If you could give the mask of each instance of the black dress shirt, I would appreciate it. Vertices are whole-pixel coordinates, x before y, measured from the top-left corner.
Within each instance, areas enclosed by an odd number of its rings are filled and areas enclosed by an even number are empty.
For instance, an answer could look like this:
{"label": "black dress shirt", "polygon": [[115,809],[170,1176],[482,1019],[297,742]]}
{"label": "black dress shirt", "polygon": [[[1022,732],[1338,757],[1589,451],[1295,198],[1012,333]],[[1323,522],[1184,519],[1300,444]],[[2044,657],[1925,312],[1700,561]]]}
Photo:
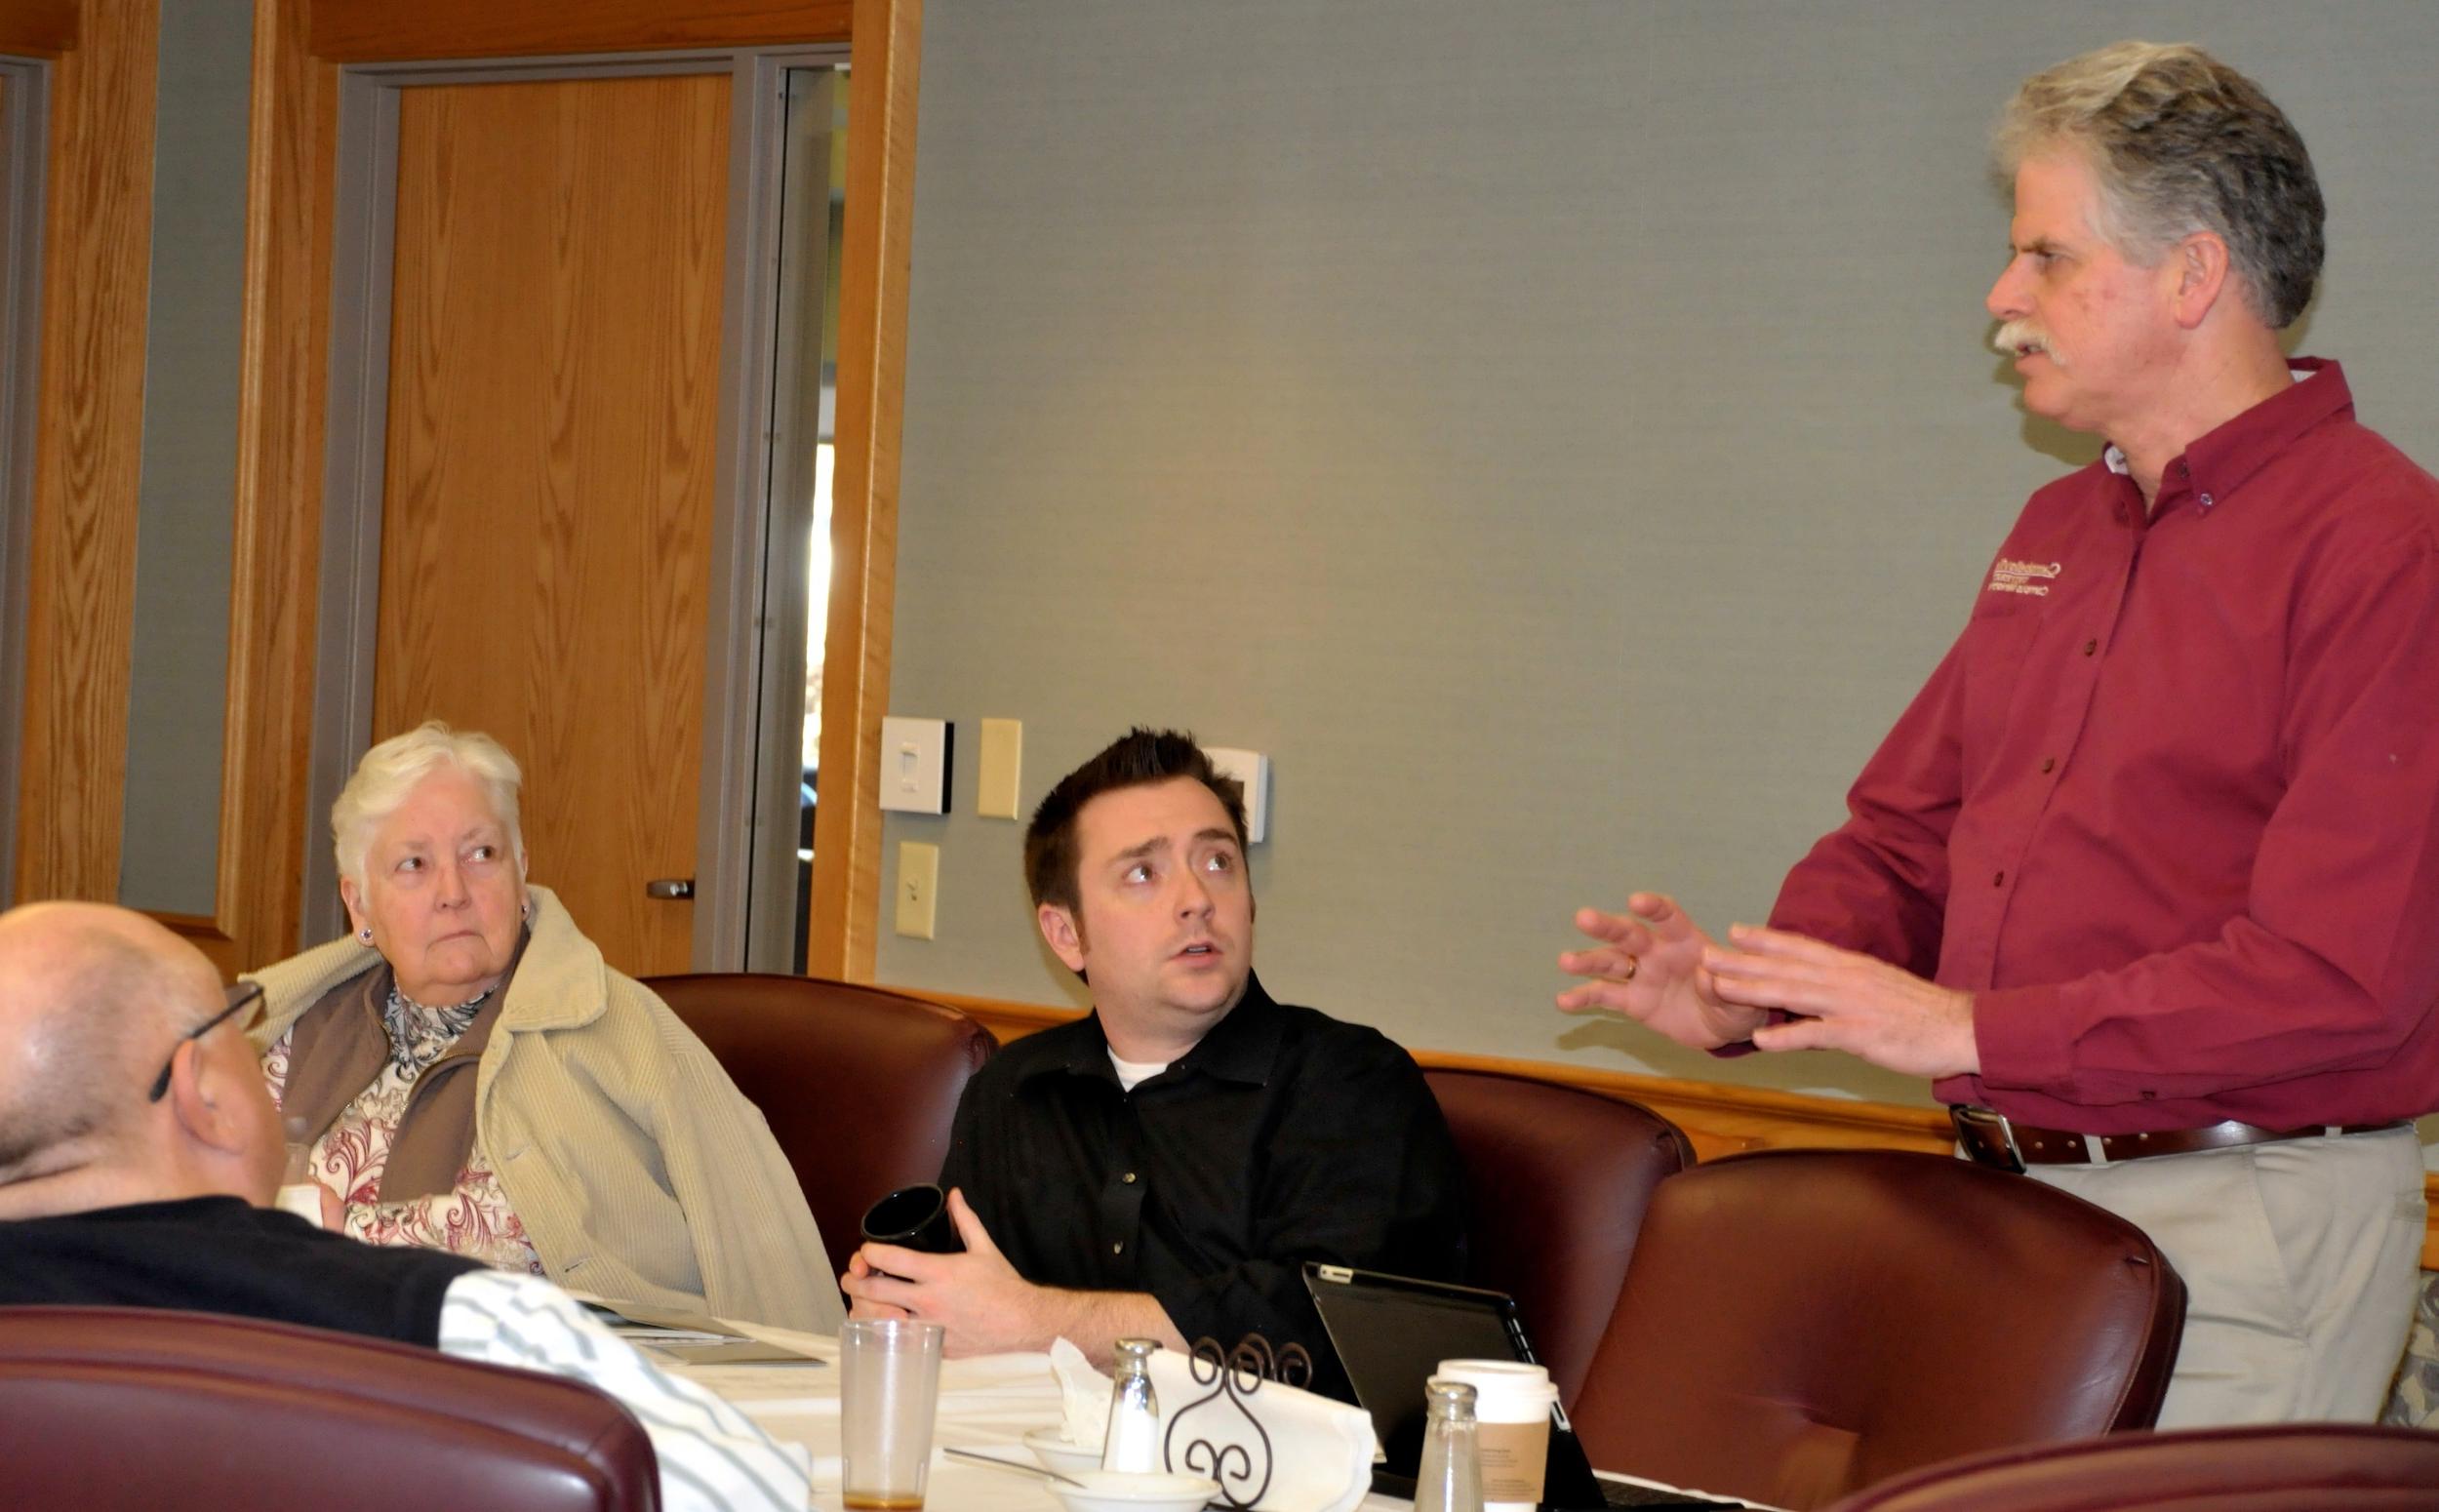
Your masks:
{"label": "black dress shirt", "polygon": [[1301,1262],[1318,1260],[1424,1278],[1461,1280],[1464,1265],[1462,1168],[1436,1101],[1408,1054],[1375,1030],[1272,1001],[1254,978],[1239,1003],[1187,1054],[1128,1093],[1118,1083],[1098,1015],[1016,1042],[982,1067],[964,1093],[940,1181],[959,1188],[1018,1272],[1038,1285],[1151,1293],[1188,1341],[1208,1335],[1229,1348],[1248,1333],[1303,1345],[1316,1359],[1318,1389],[1346,1391],[1301,1282]]}

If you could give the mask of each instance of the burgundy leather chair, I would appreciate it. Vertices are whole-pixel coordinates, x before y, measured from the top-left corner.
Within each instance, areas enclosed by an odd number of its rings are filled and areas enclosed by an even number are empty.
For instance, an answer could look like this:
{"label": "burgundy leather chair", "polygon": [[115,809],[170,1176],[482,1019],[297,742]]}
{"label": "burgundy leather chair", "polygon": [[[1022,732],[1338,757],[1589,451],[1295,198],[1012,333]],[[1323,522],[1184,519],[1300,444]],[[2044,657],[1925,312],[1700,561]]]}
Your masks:
{"label": "burgundy leather chair", "polygon": [[1672,1123],[1635,1104],[1518,1075],[1432,1068],[1424,1073],[1454,1135],[1467,1174],[1472,1280],[1514,1296],[1529,1333],[1569,1408],[1574,1405],[1618,1293],[1654,1187],[1695,1162],[1691,1144]]}
{"label": "burgundy leather chair", "polygon": [[104,1512],[254,1512],[272,1507],[345,1507],[351,1512],[426,1512],[445,1507],[519,1508],[521,1512],[658,1512],[658,1465],[646,1431],[619,1401],[578,1380],[450,1358],[435,1351],[276,1323],[154,1309],[84,1307],[0,1307],[0,1506]]}
{"label": "burgundy leather chair", "polygon": [[1963,1454],[2147,1426],[2155,1419],[2181,1334],[2185,1288],[2156,1247],[2129,1222],[2041,1183],[1937,1155],[1876,1150],[1773,1150],[1714,1160],[1659,1184],[1573,1419],[1595,1465],[1783,1507],[1812,1509],[1894,1475]]}
{"label": "burgundy leather chair", "polygon": [[1835,1504],[1834,1512],[2439,1512],[2439,1433],[2415,1429],[2327,1424],[2282,1424],[2149,1434],[2124,1434],[2068,1444],[2031,1447],[1978,1455],[1896,1478]]}
{"label": "burgundy leather chair", "polygon": [[896,1188],[936,1179],[945,1157],[955,1109],[967,1081],[998,1048],[989,1031],[957,1010],[878,988],[788,975],[714,974],[661,975],[644,980],[703,1042],[740,1091],[761,1112],[793,1169],[822,1236],[834,1276],[860,1244],[860,1220],[873,1202]]}

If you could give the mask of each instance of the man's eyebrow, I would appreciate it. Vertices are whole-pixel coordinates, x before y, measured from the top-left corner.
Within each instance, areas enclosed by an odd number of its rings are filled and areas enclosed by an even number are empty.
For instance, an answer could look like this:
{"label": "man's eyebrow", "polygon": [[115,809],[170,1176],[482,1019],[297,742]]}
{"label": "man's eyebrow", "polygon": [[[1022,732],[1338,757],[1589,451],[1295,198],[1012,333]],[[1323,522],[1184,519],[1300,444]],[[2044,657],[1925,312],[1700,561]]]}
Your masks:
{"label": "man's eyebrow", "polygon": [[1169,849],[1170,843],[1166,836],[1151,838],[1117,853],[1113,860],[1120,861],[1139,859]]}
{"label": "man's eyebrow", "polygon": [[1198,831],[1193,838],[1196,842],[1213,841],[1221,841],[1231,844],[1237,843],[1237,836],[1233,829],[1214,826]]}

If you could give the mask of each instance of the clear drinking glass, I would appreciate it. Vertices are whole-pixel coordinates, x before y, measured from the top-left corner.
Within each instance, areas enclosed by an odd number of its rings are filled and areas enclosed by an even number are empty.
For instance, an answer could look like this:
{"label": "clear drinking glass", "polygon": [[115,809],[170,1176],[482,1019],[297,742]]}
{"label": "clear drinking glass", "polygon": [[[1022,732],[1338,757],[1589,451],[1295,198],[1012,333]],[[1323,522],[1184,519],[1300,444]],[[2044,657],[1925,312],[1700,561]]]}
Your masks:
{"label": "clear drinking glass", "polygon": [[923,1507],[944,1333],[940,1324],[899,1319],[847,1321],[840,1333],[843,1501],[846,1508],[906,1512]]}
{"label": "clear drinking glass", "polygon": [[1416,1491],[1415,1512],[1484,1512],[1475,1412],[1476,1390],[1467,1383],[1433,1377],[1426,1384],[1427,1417]]}

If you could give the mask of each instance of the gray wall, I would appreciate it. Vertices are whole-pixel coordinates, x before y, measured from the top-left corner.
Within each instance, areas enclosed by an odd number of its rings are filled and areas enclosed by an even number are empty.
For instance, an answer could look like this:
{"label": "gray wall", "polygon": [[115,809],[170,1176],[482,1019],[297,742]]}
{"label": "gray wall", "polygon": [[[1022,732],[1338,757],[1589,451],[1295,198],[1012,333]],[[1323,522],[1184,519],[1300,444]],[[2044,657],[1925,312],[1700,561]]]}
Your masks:
{"label": "gray wall", "polygon": [[1573,907],[1662,886],[1714,927],[1764,914],[1786,865],[1841,816],[1844,786],[1960,625],[1985,563],[2026,494],[2094,445],[2024,421],[1979,302],[2003,261],[2008,213],[1984,167],[1988,122],[2022,74],[2121,35],[2199,39],[2263,81],[2312,144],[2331,203],[2332,259],[2299,347],[2343,359],[2367,418],[2429,465],[2439,460],[2426,250],[2439,240],[2439,8],[2423,4],[1726,3],[1722,0],[937,0],[926,9],[892,709],[958,721],[957,816],[889,818],[884,880],[904,838],[943,846],[938,940],[883,939],[881,980],[1037,1001],[1083,1000],[1034,939],[1019,873],[1020,826],[971,816],[980,717],[1025,722],[1023,803],[1131,722],[1168,723],[1274,756],[1274,838],[1255,851],[1261,974],[1276,993],[1379,1025],[1409,1045],[1911,1099],[1923,1086],[1825,1055],[1712,1062],[1623,1024],[1568,1019],[1549,1006]]}
{"label": "gray wall", "polygon": [[141,446],[120,902],[138,908],[210,915],[215,906],[236,464],[252,22],[252,0],[178,0],[161,10],[143,437]]}

